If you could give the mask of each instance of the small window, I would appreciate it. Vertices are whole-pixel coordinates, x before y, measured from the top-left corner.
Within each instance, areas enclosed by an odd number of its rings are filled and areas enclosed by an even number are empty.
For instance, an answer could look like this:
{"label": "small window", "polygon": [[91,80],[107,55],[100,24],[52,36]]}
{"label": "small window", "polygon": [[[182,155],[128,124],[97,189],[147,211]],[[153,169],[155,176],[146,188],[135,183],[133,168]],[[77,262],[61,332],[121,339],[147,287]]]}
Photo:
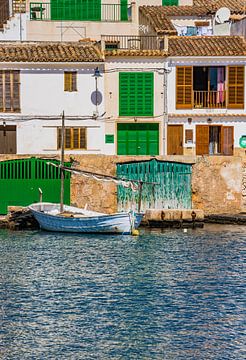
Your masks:
{"label": "small window", "polygon": [[[65,145],[65,149],[86,149],[87,147],[87,138],[86,129],[85,127],[77,128],[72,128],[66,127],[65,130],[65,137],[64,141]],[[62,148],[61,147],[61,141],[62,129],[58,127],[58,149]]]}
{"label": "small window", "polygon": [[117,41],[114,42],[114,41],[110,42],[106,42],[105,45],[105,50],[111,51],[112,50],[117,50],[119,47],[119,42]]}
{"label": "small window", "polygon": [[73,91],[77,91],[77,72],[64,72],[64,91],[73,92]]}

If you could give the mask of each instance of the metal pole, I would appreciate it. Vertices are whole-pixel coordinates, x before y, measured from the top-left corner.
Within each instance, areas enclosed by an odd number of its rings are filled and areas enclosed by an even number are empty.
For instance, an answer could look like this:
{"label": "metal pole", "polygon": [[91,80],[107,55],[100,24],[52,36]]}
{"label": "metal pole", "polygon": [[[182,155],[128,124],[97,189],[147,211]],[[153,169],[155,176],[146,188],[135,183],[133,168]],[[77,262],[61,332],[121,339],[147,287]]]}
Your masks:
{"label": "metal pole", "polygon": [[163,155],[165,156],[167,153],[167,139],[166,135],[167,129],[166,129],[168,121],[168,108],[167,89],[167,75],[168,73],[166,68],[164,66],[163,81],[163,89],[164,95],[163,93],[164,98],[164,102],[163,121]]}
{"label": "metal pole", "polygon": [[63,168],[64,164],[64,157],[65,139],[65,115],[63,110],[62,115],[62,122],[61,141],[61,157],[60,166],[61,164],[60,173],[61,180],[60,199],[60,212],[62,213],[64,210],[64,172]]}

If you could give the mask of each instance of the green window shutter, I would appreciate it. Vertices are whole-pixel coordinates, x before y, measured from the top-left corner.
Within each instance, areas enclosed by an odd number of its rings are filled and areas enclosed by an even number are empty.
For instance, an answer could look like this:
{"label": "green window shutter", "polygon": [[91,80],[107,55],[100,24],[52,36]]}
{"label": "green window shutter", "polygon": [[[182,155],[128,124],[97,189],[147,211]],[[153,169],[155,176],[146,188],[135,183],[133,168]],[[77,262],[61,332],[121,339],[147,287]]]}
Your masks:
{"label": "green window shutter", "polygon": [[178,6],[179,4],[179,0],[162,0],[162,5],[165,6]]}
{"label": "green window shutter", "polygon": [[154,73],[150,72],[128,73],[119,73],[119,116],[153,116],[154,108]]}
{"label": "green window shutter", "polygon": [[121,0],[120,4],[121,6],[121,21],[127,21],[128,19],[128,0]]}
{"label": "green window shutter", "polygon": [[68,20],[89,21],[101,21],[101,0],[51,0],[51,20]]}

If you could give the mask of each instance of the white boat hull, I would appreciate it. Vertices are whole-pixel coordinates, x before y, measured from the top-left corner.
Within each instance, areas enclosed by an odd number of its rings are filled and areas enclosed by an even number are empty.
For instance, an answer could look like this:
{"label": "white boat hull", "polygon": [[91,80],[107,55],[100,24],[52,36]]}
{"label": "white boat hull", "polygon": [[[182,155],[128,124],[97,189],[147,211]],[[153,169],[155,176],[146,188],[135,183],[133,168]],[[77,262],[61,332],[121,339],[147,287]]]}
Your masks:
{"label": "white boat hull", "polygon": [[130,213],[118,213],[109,215],[90,211],[64,205],[64,210],[68,215],[59,214],[59,204],[45,203],[37,203],[29,206],[29,208],[42,229],[55,232],[84,233],[110,233],[131,234],[133,229],[138,227],[142,219],[142,214],[137,214],[134,219]]}

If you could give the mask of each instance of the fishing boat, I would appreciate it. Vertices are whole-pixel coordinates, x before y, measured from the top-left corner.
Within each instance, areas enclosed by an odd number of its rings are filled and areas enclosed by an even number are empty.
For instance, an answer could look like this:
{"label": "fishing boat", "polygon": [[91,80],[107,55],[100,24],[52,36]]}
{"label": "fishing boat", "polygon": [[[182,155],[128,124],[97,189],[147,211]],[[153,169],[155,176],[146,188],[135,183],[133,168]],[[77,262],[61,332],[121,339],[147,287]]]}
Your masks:
{"label": "fishing boat", "polygon": [[58,232],[81,233],[106,233],[129,234],[133,234],[140,224],[143,216],[143,214],[135,214],[132,212],[126,213],[128,212],[117,213],[109,215],[107,214],[101,213],[66,205],[63,206],[63,213],[60,212],[60,204],[40,202],[32,204],[28,207],[39,224],[41,229],[51,231]]}

